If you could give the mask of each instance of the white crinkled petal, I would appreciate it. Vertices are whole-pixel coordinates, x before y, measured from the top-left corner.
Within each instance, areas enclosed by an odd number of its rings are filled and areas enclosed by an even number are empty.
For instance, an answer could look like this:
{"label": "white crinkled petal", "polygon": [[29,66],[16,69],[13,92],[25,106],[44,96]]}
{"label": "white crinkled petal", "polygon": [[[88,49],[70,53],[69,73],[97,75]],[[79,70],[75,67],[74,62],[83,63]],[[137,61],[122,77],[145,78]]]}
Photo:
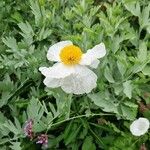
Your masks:
{"label": "white crinkled petal", "polygon": [[74,68],[70,66],[66,66],[61,63],[57,63],[55,64],[51,67],[47,68],[48,67],[40,67],[39,69],[44,76],[51,78],[56,78],[57,79],[64,78],[72,74],[73,72],[74,74]]}
{"label": "white crinkled petal", "polygon": [[45,67],[40,67],[39,70],[45,77],[48,76],[49,68]]}
{"label": "white crinkled petal", "polygon": [[140,136],[144,134],[148,131],[150,124],[149,120],[145,118],[140,118],[132,122],[131,126],[130,124],[130,129],[131,133],[135,136]]}
{"label": "white crinkled petal", "polygon": [[97,68],[100,62],[97,58],[96,60],[93,61],[90,65],[91,68]]}
{"label": "white crinkled petal", "polygon": [[54,61],[59,62],[60,60],[59,56],[61,49],[63,49],[65,46],[69,45],[73,45],[74,44],[70,41],[63,41],[59,42],[55,44],[50,47],[47,53],[47,59],[51,61]]}
{"label": "white crinkled petal", "polygon": [[43,82],[46,86],[52,88],[56,88],[61,86],[61,79],[52,78],[48,77],[46,77]]}
{"label": "white crinkled petal", "polygon": [[97,45],[91,49],[87,51],[88,52],[84,54],[83,53],[82,58],[80,62],[81,65],[90,65],[96,60],[105,56],[106,52],[105,46],[104,43],[101,43]]}
{"label": "white crinkled petal", "polygon": [[97,77],[95,73],[86,67],[84,66],[77,65],[75,68],[75,73],[63,79],[62,84],[61,86],[63,90],[67,93],[82,94],[86,93],[90,93],[96,86]]}

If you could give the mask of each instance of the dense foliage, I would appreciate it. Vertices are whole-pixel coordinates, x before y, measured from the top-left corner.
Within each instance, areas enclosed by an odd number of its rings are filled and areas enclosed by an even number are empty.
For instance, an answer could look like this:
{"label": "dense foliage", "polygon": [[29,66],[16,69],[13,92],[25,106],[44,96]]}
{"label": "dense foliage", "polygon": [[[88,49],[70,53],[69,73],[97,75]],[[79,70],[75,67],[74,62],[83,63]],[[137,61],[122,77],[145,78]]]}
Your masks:
{"label": "dense foliage", "polygon": [[[13,0],[2,0],[0,3],[0,33],[1,37],[0,46],[0,106],[0,149],[5,150],[9,149],[16,150],[35,150],[42,149],[41,144],[36,144],[37,136],[41,134],[48,134],[48,149],[97,150],[95,149],[114,150],[138,150],[143,143],[150,149],[150,134],[148,133],[140,137],[135,137],[130,133],[129,128],[132,121],[139,117],[143,116],[150,119],[150,7],[149,0],[89,0]],[[90,94],[80,95],[69,95],[65,93],[60,89],[50,89],[45,87],[43,83],[43,77],[38,70],[40,66],[50,66],[53,64],[46,59],[46,53],[49,46],[61,40],[70,40],[81,48],[84,52],[88,49],[101,42],[105,43],[108,55],[103,58],[97,70],[94,70],[98,76],[97,88],[93,90]],[[31,139],[25,135],[23,129],[25,122],[31,119],[33,120],[33,138]]]}

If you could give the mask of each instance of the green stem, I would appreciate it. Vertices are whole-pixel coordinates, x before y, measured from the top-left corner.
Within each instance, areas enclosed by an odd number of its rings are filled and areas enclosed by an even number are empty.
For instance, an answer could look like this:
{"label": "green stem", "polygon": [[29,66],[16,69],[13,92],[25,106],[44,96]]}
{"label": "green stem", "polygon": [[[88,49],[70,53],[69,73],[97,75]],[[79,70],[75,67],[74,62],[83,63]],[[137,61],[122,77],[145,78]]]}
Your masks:
{"label": "green stem", "polygon": [[141,138],[140,136],[136,141],[135,139],[135,141],[131,146],[131,147],[135,145]]}
{"label": "green stem", "polygon": [[107,116],[111,115],[110,116],[115,114],[89,114],[87,115],[81,115],[69,118],[53,124],[52,125],[51,127],[53,127],[62,123],[72,120],[85,117],[89,117],[100,116],[105,116],[109,115]]}

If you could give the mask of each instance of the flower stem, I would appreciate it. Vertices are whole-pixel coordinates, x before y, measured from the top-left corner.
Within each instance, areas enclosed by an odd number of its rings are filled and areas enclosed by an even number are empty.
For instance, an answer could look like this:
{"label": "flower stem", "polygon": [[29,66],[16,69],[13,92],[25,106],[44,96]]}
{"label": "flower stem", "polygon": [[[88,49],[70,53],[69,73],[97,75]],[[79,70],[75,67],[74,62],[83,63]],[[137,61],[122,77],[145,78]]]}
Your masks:
{"label": "flower stem", "polygon": [[53,124],[50,126],[53,127],[62,123],[72,120],[85,117],[89,117],[100,116],[108,116],[106,115],[110,116],[115,114],[104,114],[100,113],[102,114],[95,114],[81,115],[75,116],[61,121]]}

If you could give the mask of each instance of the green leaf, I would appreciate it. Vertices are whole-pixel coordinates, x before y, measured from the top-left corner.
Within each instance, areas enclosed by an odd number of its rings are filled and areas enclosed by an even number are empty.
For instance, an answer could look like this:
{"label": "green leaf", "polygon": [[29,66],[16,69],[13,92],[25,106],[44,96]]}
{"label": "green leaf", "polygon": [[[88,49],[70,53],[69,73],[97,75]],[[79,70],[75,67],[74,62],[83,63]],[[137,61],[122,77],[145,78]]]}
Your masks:
{"label": "green leaf", "polygon": [[106,67],[104,71],[104,75],[107,80],[111,83],[115,83],[114,79],[113,78],[111,70],[107,67]]}
{"label": "green leaf", "polygon": [[117,52],[120,46],[120,44],[123,40],[123,37],[121,37],[117,35],[118,36],[114,36],[113,38],[113,42],[110,44],[112,44],[111,47],[112,50],[115,54]]}
{"label": "green leaf", "polygon": [[124,117],[129,120],[134,120],[136,117],[137,113],[138,105],[134,104],[133,102],[127,101],[123,103],[120,105],[120,108],[123,116]]}
{"label": "green leaf", "polygon": [[149,76],[150,76],[150,66],[146,66],[142,71],[143,74]]}
{"label": "green leaf", "polygon": [[95,145],[93,142],[93,138],[91,136],[87,136],[85,140],[84,141],[83,145],[82,146],[82,150],[96,150],[96,146]]}
{"label": "green leaf", "polygon": [[70,123],[69,121],[69,123],[65,129],[64,133],[64,137],[66,140],[67,137],[67,135],[68,137],[72,128],[73,122],[72,120]]}
{"label": "green leaf", "polygon": [[81,128],[81,124],[79,127],[78,125],[74,123],[72,126],[71,130],[70,131],[70,132],[67,137],[65,137],[64,141],[65,139],[65,145],[67,145],[74,141],[75,141],[75,140],[78,135]]}
{"label": "green leaf", "polygon": [[150,60],[146,61],[148,62],[138,63],[135,64],[135,65],[130,68],[132,73],[137,73],[143,70],[143,69]]}
{"label": "green leaf", "polygon": [[31,0],[29,1],[31,6],[30,6],[32,10],[33,15],[34,14],[35,18],[35,22],[38,26],[40,23],[41,20],[42,22],[42,14],[40,6],[38,2],[39,1],[33,0]]}
{"label": "green leaf", "polygon": [[130,100],[132,96],[132,84],[131,80],[129,80],[123,83],[123,89],[124,87],[123,91],[126,96],[127,96]]}
{"label": "green leaf", "polygon": [[26,21],[26,23],[21,22],[21,23],[18,24],[18,25],[22,32],[19,33],[24,37],[24,38],[29,45],[33,43],[33,40],[34,32],[30,24],[28,24],[30,23]]}
{"label": "green leaf", "polygon": [[63,117],[64,115],[66,119],[68,119],[70,115],[71,104],[72,100],[72,94],[68,95],[63,91],[60,89],[56,89],[57,91],[56,90],[54,94],[53,92],[53,95],[56,99],[56,101],[58,113],[63,115]]}
{"label": "green leaf", "polygon": [[138,58],[140,62],[144,62],[146,60],[147,56],[147,47],[145,42],[141,42],[139,45],[139,47]]}
{"label": "green leaf", "polygon": [[14,117],[14,119],[15,125],[18,130],[20,130],[20,132],[22,132],[22,128],[20,123],[18,119]]}
{"label": "green leaf", "polygon": [[123,90],[123,88],[121,84],[117,84],[113,86],[115,94],[117,95],[121,94],[121,93]]}
{"label": "green leaf", "polygon": [[115,124],[109,122],[108,121],[107,126],[113,130],[113,131],[117,133],[121,133],[121,130],[118,128],[117,127]]}
{"label": "green leaf", "polygon": [[7,38],[2,38],[3,43],[11,49],[15,51],[18,50],[18,46],[15,38],[13,37],[5,37]]}
{"label": "green leaf", "polygon": [[37,37],[37,41],[38,39],[40,41],[45,39],[51,35],[52,32],[53,31],[47,28],[46,30],[44,26],[43,26],[39,33]]}
{"label": "green leaf", "polygon": [[41,132],[47,129],[47,124],[46,124],[42,121],[39,120],[37,123],[37,120],[35,120],[33,126],[33,132],[38,133],[36,132]]}
{"label": "green leaf", "polygon": [[118,60],[117,63],[118,68],[120,73],[121,73],[122,77],[124,75],[127,69],[127,66],[123,60],[122,61]]}
{"label": "green leaf", "polygon": [[0,124],[2,124],[8,119],[2,114],[4,113],[0,112]]}
{"label": "green leaf", "polygon": [[134,150],[132,149],[136,150],[137,148],[136,149],[136,144],[132,144],[135,142],[134,141],[131,135],[130,134],[126,134],[124,135],[117,135],[115,138],[111,144],[110,142],[111,145],[108,150],[122,150],[120,149],[125,150]]}
{"label": "green leaf", "polygon": [[20,124],[18,120],[15,118],[15,124],[10,120],[4,121],[6,122],[2,125],[9,130],[9,131],[14,133],[16,135],[22,134],[23,132]]}
{"label": "green leaf", "polygon": [[13,150],[22,150],[21,145],[21,143],[19,142],[11,142],[12,145],[9,147]]}
{"label": "green leaf", "polygon": [[22,16],[21,15],[17,10],[15,13],[11,15],[12,18],[18,22],[22,22],[23,20]]}
{"label": "green leaf", "polygon": [[125,6],[127,10],[131,12],[134,16],[136,16],[140,17],[140,12],[141,14],[140,10],[141,11],[139,2],[133,1],[129,1],[125,3]]}
{"label": "green leaf", "polygon": [[146,7],[144,7],[140,16],[139,21],[141,28],[142,30],[145,26],[146,27],[150,25],[150,15],[149,17],[150,11],[150,4]]}
{"label": "green leaf", "polygon": [[88,97],[93,101],[95,105],[99,106],[103,111],[107,112],[111,112],[118,113],[118,111],[116,105],[114,104],[112,99],[110,98],[109,97],[109,96],[103,93],[98,93],[94,94],[89,94]]}
{"label": "green leaf", "polygon": [[4,138],[0,140],[0,145],[2,145],[10,141],[10,139],[8,138]]}
{"label": "green leaf", "polygon": [[33,97],[30,101],[30,102],[27,108],[27,114],[29,119],[33,119],[37,121],[39,121],[43,115],[44,111],[44,107],[43,106],[39,100]]}

